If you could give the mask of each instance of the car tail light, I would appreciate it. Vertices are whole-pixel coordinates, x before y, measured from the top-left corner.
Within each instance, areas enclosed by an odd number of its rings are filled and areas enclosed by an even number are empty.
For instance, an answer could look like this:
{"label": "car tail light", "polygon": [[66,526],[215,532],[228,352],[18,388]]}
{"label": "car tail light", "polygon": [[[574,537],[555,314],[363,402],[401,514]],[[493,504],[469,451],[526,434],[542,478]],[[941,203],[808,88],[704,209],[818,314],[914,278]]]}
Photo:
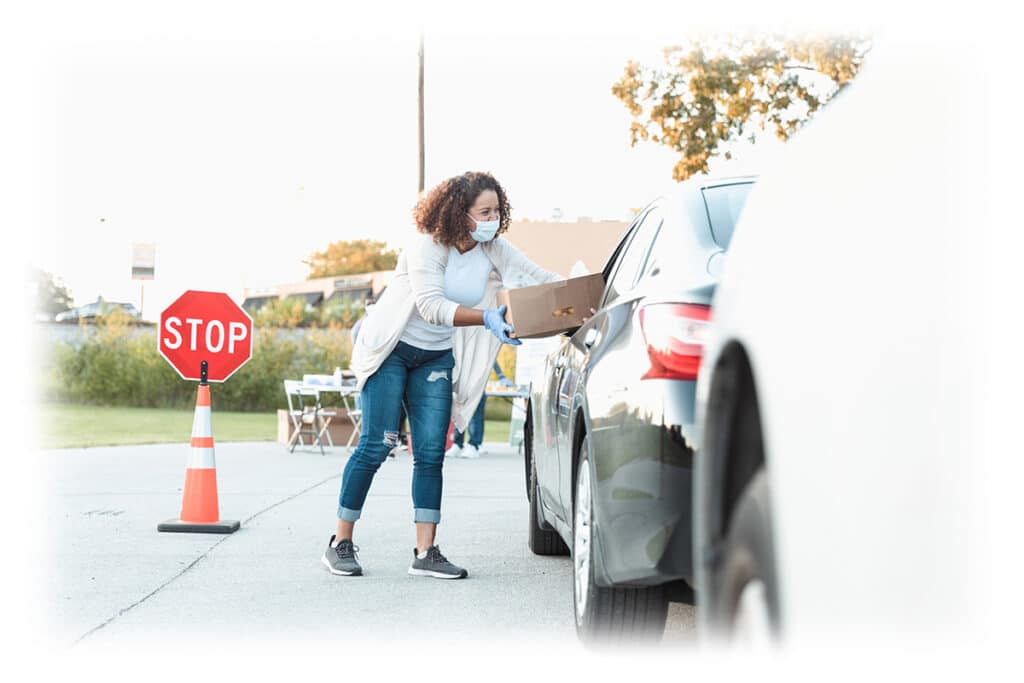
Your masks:
{"label": "car tail light", "polygon": [[691,304],[651,304],[641,309],[639,314],[641,328],[646,344],[651,366],[641,379],[667,379],[696,380],[706,336],[710,323],[710,306]]}

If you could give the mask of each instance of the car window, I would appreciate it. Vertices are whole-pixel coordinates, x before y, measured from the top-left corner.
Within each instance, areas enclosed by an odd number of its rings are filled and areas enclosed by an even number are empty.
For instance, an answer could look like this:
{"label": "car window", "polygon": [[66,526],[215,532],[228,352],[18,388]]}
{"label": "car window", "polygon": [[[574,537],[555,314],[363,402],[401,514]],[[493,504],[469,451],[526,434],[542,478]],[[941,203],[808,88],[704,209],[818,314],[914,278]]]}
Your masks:
{"label": "car window", "polygon": [[611,279],[620,256],[625,250],[636,230],[646,213],[645,211],[636,217],[626,230],[625,233],[616,246],[606,263],[602,271],[603,277],[606,283]]}
{"label": "car window", "polygon": [[612,301],[622,294],[632,289],[655,235],[663,221],[662,211],[656,206],[647,213],[633,232],[632,238],[621,252],[612,277],[607,286],[604,299],[605,303]]}
{"label": "car window", "polygon": [[658,231],[654,239],[654,243],[643,270],[642,281],[653,275],[656,269],[660,273],[662,264],[670,262],[674,259],[677,263],[681,252],[679,228],[671,224]]}
{"label": "car window", "polygon": [[723,249],[728,249],[734,229],[752,187],[753,183],[741,183],[705,188],[702,192],[714,242]]}

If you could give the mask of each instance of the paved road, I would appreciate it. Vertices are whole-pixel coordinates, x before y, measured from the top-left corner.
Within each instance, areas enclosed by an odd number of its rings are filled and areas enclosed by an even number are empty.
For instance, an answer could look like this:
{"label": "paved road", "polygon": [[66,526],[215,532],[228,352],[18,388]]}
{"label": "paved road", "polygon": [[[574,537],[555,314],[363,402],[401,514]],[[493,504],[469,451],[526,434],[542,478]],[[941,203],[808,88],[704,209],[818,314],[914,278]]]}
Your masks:
{"label": "paved road", "polygon": [[[49,634],[62,646],[118,645],[135,639],[194,638],[208,641],[255,636],[303,640],[333,635],[372,639],[538,639],[578,647],[573,627],[570,561],[533,556],[526,544],[527,505],[523,489],[521,457],[505,444],[486,444],[490,452],[479,460],[451,460],[445,465],[445,494],[438,543],[451,560],[470,569],[468,581],[442,581],[407,576],[414,541],[410,495],[411,460],[406,454],[381,466],[355,535],[365,575],[357,579],[332,576],[319,562],[333,527],[341,470],[348,456],[345,450],[288,453],[276,443],[218,443],[216,455],[222,519],[240,519],[242,528],[232,536],[158,533],[157,523],[178,516],[187,445],[60,450],[40,453],[45,470],[46,528],[62,530],[63,544],[48,544],[42,565],[51,598]],[[663,646],[669,648],[692,642],[692,608],[673,604]]]}

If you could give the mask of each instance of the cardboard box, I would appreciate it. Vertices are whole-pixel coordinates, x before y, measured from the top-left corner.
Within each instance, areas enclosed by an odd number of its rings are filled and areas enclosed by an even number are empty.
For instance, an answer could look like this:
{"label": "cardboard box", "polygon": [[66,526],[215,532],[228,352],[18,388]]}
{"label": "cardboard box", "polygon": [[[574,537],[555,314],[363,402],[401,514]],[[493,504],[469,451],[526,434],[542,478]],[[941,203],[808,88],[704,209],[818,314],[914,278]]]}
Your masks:
{"label": "cardboard box", "polygon": [[497,306],[507,305],[506,319],[515,329],[515,338],[526,339],[551,336],[580,327],[585,319],[592,315],[591,308],[597,309],[604,290],[604,281],[601,272],[557,282],[516,289],[498,291]]}
{"label": "cardboard box", "polygon": [[[354,430],[354,426],[343,407],[325,407],[324,410],[335,411],[337,413],[332,419],[328,427],[328,431],[331,436],[331,440],[336,447],[344,447]],[[295,431],[287,410],[277,409],[277,442],[287,445]],[[311,435],[303,435],[303,441],[308,446],[312,440]],[[357,445],[359,437],[358,434],[352,443],[353,447]],[[323,441],[326,449],[328,445],[325,433]],[[311,429],[311,424],[305,426]]]}

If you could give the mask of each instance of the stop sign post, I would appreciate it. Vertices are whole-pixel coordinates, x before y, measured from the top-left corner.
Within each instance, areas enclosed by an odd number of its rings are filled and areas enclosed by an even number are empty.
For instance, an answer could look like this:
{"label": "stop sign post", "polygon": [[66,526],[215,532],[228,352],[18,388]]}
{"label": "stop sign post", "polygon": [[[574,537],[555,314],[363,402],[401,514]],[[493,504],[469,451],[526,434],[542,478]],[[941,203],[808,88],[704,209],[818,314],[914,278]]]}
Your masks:
{"label": "stop sign post", "polygon": [[253,325],[251,317],[224,293],[188,290],[161,313],[158,337],[158,350],[184,380],[200,380],[190,443],[191,449],[186,471],[181,512],[178,518],[158,524],[158,532],[232,533],[240,528],[239,520],[220,520],[216,476],[209,382],[223,382],[249,360],[252,354]]}
{"label": "stop sign post", "polygon": [[[253,323],[251,317],[224,293],[188,290],[161,312],[158,340],[158,350],[184,380],[223,382],[250,359],[252,354]],[[208,364],[208,376],[203,378],[203,360]]]}

